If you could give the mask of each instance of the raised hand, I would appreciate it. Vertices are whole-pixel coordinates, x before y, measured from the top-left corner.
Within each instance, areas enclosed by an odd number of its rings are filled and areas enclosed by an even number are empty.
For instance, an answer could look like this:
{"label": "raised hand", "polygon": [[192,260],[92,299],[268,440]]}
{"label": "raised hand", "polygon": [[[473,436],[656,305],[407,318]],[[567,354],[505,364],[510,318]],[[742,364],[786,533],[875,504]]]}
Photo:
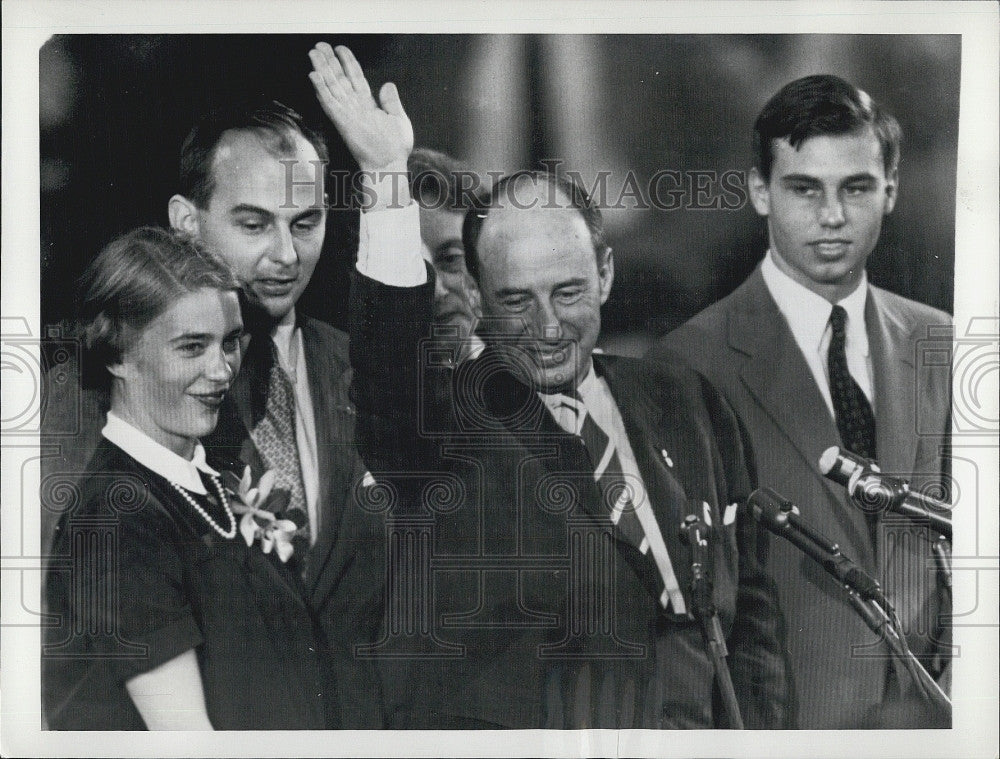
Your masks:
{"label": "raised hand", "polygon": [[323,110],[335,125],[362,171],[369,172],[405,169],[406,160],[413,146],[413,129],[405,112],[394,84],[386,83],[381,87],[377,103],[361,68],[349,49],[341,45],[334,49],[325,42],[320,42],[308,53],[314,69],[309,75]]}

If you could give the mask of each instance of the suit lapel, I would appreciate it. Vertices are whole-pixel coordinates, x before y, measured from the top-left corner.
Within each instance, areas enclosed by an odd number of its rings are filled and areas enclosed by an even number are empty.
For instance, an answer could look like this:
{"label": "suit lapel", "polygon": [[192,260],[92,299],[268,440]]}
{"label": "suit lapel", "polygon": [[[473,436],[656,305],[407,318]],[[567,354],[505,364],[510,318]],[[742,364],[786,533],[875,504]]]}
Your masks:
{"label": "suit lapel", "polygon": [[[828,447],[840,444],[839,432],[809,368],[784,318],[767,289],[758,266],[747,282],[733,311],[729,313],[728,338],[730,346],[748,357],[741,370],[741,382],[801,455],[809,468],[824,484],[831,494],[839,497],[838,487],[820,474],[817,464],[821,455]],[[770,483],[779,488],[781,483]]]}
{"label": "suit lapel", "polygon": [[[848,498],[845,488],[822,475],[818,466],[819,458],[828,447],[841,444],[840,436],[829,410],[783,316],[771,296],[758,267],[739,291],[740,296],[729,315],[728,336],[730,347],[745,354],[747,359],[741,370],[741,381],[763,410],[773,420],[776,432],[784,435],[803,459],[808,472],[820,482],[828,497],[825,503],[798,503],[804,517],[816,524],[833,518],[848,538],[841,546],[852,559],[871,561],[874,555],[863,514]],[[782,492],[781,481],[759,483]],[[828,510],[829,514],[815,514],[816,509]],[[793,461],[785,465],[791,471]]]}
{"label": "suit lapel", "polygon": [[[677,579],[682,589],[690,585],[690,567],[680,560],[685,550],[680,543],[678,527],[686,512],[686,496],[679,480],[669,471],[661,453],[663,438],[657,431],[674,428],[672,421],[662,421],[663,410],[653,402],[631,374],[620,370],[615,357],[594,354],[595,367],[606,380],[620,412],[661,533]],[[581,493],[578,502],[583,511],[606,523],[610,515],[603,505],[597,484],[589,473],[592,467],[585,450],[571,443],[574,437],[560,427],[535,392],[505,371],[484,374],[482,397],[492,417],[504,421],[504,425],[522,446],[537,446],[540,437],[552,440],[560,447],[560,456],[542,461],[544,467],[555,473],[588,473],[579,483]],[[625,556],[653,597],[658,598],[655,579],[659,573],[651,554],[642,555],[619,529],[612,529],[611,535],[626,548]],[[496,361],[488,349],[478,360]]]}
{"label": "suit lapel", "polygon": [[331,389],[342,373],[341,368],[333,365],[325,347],[310,319],[302,317],[299,322],[306,362],[308,383],[313,406],[319,485],[317,511],[320,521],[317,533],[317,540],[310,552],[311,557],[305,581],[310,593],[315,589],[318,579],[325,572],[342,527],[347,504],[339,496],[346,490],[353,473],[353,429],[348,440],[336,439],[334,405],[336,401]]}
{"label": "suit lapel", "polygon": [[909,336],[905,326],[895,319],[891,313],[884,309],[876,289],[869,288],[865,314],[874,378],[876,431],[878,463],[883,471],[900,474],[905,477],[912,471],[916,457],[917,430],[914,425],[916,384],[914,357],[908,347]]}
{"label": "suit lapel", "polygon": [[[685,595],[691,579],[690,564],[683,559],[689,551],[680,541],[679,526],[688,512],[688,498],[679,476],[690,462],[689,457],[683,455],[684,441],[677,440],[679,430],[692,430],[692,426],[683,424],[677,415],[688,412],[682,408],[665,408],[649,395],[633,372],[627,371],[627,362],[614,357],[597,354],[593,357],[600,374],[606,381],[622,417],[631,448],[643,480],[654,517],[665,544],[670,562],[679,585]],[[654,560],[650,552],[643,559],[643,570],[659,573]],[[666,462],[664,450],[678,470],[677,475]]]}
{"label": "suit lapel", "polygon": [[[579,506],[590,515],[602,521],[609,521],[609,510],[604,507],[599,488],[592,475],[593,466],[585,449],[577,444],[577,438],[564,430],[555,420],[535,391],[519,381],[510,372],[500,371],[489,374],[483,373],[481,396],[491,416],[501,422],[523,447],[530,449],[547,439],[559,448],[559,455],[543,460],[542,465],[554,474],[565,474],[573,477],[573,486],[580,489]],[[477,361],[497,362],[502,360],[488,348]],[[628,542],[616,529],[612,531],[617,540]]]}

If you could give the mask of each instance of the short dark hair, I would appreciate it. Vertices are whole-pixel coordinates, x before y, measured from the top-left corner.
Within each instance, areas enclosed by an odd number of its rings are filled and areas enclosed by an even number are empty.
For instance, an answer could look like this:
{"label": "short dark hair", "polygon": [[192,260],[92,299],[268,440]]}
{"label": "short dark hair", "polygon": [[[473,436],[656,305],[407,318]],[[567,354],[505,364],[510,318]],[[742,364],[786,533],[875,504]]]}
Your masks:
{"label": "short dark hair", "polygon": [[103,392],[106,407],[111,378],[106,368],[121,361],[124,352],[132,345],[136,335],[180,297],[203,288],[240,292],[240,285],[227,265],[208,252],[201,243],[182,234],[156,227],[141,227],[120,236],[107,245],[88,266],[78,283],[77,330],[82,339],[81,378],[83,387]]}
{"label": "short dark hair", "polygon": [[268,149],[277,155],[287,155],[295,149],[290,137],[299,132],[315,149],[319,158],[325,165],[329,160],[329,152],[322,136],[310,128],[296,111],[275,100],[238,103],[210,111],[199,118],[185,139],[181,146],[178,192],[202,209],[207,208],[215,188],[212,169],[216,150],[224,135],[230,131],[246,131],[257,135]]}
{"label": "short dark hair", "polygon": [[419,205],[425,208],[464,212],[472,205],[460,185],[461,176],[475,176],[467,166],[451,156],[439,151],[423,147],[413,148],[407,162],[411,198]]}
{"label": "short dark hair", "polygon": [[511,186],[517,181],[530,181],[535,184],[545,184],[554,193],[561,194],[568,202],[568,208],[578,211],[582,217],[590,234],[592,244],[599,264],[610,249],[606,242],[600,210],[583,188],[571,178],[558,172],[525,170],[507,176],[499,180],[490,191],[477,194],[472,208],[467,211],[463,224],[462,236],[467,268],[470,274],[477,283],[481,280],[477,245],[483,224],[490,210],[502,206]]}
{"label": "short dark hair", "polygon": [[841,78],[831,75],[813,75],[798,79],[786,85],[768,101],[754,123],[753,146],[757,167],[765,179],[769,180],[773,163],[773,140],[786,139],[796,150],[804,140],[814,136],[849,134],[870,125],[880,145],[886,174],[895,169],[899,160],[902,132],[897,120],[874,101],[868,94]]}

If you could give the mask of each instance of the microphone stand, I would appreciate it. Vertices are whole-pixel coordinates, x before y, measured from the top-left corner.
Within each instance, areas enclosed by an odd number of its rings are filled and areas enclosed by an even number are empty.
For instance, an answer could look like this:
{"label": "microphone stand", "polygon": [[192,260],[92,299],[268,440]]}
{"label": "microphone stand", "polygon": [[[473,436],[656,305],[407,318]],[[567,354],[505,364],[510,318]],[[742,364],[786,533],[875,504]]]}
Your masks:
{"label": "microphone stand", "polygon": [[692,614],[700,624],[707,651],[712,661],[729,728],[743,730],[744,726],[726,660],[728,652],[716,608],[713,601],[713,584],[706,565],[706,555],[709,528],[694,514],[689,514],[680,527],[680,538],[690,546],[692,554]]}
{"label": "microphone stand", "polygon": [[850,499],[857,505],[867,509],[873,506],[905,516],[917,523],[927,525],[934,534],[931,544],[939,592],[951,599],[953,581],[950,551],[950,542],[952,538],[952,521],[941,513],[948,511],[947,504],[931,497],[911,491],[908,482],[902,478],[883,475],[877,463],[838,446],[832,446],[825,450],[818,462],[821,473],[830,480],[844,486]]}
{"label": "microphone stand", "polygon": [[918,691],[924,699],[948,714],[952,705],[950,700],[934,679],[930,675],[909,648],[897,617],[891,607],[887,610],[883,609],[875,601],[866,601],[854,590],[845,586],[848,599],[861,618],[873,632],[885,641],[891,652],[902,663],[913,680]]}
{"label": "microphone stand", "polygon": [[753,492],[748,500],[754,515],[766,528],[790,542],[816,561],[838,580],[852,606],[869,628],[886,643],[890,651],[906,668],[923,698],[943,710],[950,711],[951,701],[910,650],[897,615],[882,593],[876,581],[858,568],[840,552],[839,547],[803,523],[796,506],[775,491],[763,488]]}

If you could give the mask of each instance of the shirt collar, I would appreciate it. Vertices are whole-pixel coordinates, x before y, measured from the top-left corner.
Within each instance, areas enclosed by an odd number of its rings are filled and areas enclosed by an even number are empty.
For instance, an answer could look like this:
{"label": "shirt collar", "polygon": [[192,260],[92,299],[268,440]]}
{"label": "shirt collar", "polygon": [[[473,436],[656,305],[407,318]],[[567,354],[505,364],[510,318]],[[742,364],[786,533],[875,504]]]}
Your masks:
{"label": "shirt collar", "polygon": [[277,350],[280,364],[287,369],[294,368],[292,361],[297,351],[293,350],[293,340],[297,334],[295,309],[293,307],[272,330],[271,337]]}
{"label": "shirt collar", "polygon": [[599,382],[592,360],[589,370],[583,380],[579,382],[576,389],[578,397],[561,393],[546,393],[538,392],[538,396],[554,415],[563,427],[569,426],[561,411],[561,407],[567,407],[573,410],[575,417],[572,425],[577,433],[580,429],[587,412],[587,402],[600,392]]}
{"label": "shirt collar", "polygon": [[[761,267],[761,273],[768,289],[786,320],[799,345],[809,345],[819,352],[833,307],[830,302],[793,279],[778,268],[773,259],[774,253],[769,248]],[[857,346],[863,355],[868,356],[868,344],[864,318],[864,311],[867,294],[867,276],[864,271],[857,288],[839,303],[847,313],[847,330],[851,343]]]}
{"label": "shirt collar", "polygon": [[107,421],[102,431],[103,436],[141,464],[162,477],[202,496],[207,492],[199,475],[199,471],[218,476],[218,472],[207,465],[205,450],[201,443],[197,442],[192,460],[188,461],[151,438],[144,432],[109,411],[107,415]]}
{"label": "shirt collar", "polygon": [[866,275],[863,275],[860,285],[849,295],[836,304],[844,308],[847,314],[846,329],[846,337],[848,344],[857,346],[857,352],[866,357],[869,355],[869,345],[865,322],[865,308],[867,297],[867,282]]}

